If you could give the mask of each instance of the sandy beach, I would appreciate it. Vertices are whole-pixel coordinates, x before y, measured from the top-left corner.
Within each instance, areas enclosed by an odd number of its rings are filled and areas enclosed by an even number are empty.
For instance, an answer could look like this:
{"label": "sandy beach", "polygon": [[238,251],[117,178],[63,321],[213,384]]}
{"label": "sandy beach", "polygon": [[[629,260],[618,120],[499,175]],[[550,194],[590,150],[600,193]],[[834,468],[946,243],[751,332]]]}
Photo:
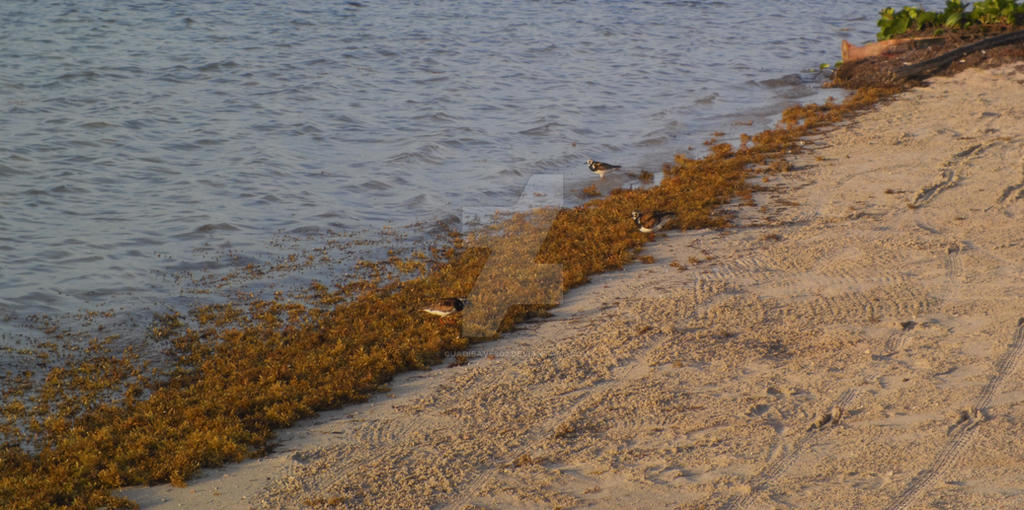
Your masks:
{"label": "sandy beach", "polygon": [[1024,508],[1024,362],[1024,69],[1021,64],[937,78],[806,142],[806,152],[793,156],[794,171],[758,178],[757,206],[731,206],[737,217],[733,229],[669,232],[646,250],[655,262],[604,275],[567,294],[550,319],[529,323],[498,341],[473,346],[468,364],[402,375],[368,403],[321,414],[279,434],[278,446],[268,457],[209,471],[186,487],[130,488],[120,494],[151,508]]}

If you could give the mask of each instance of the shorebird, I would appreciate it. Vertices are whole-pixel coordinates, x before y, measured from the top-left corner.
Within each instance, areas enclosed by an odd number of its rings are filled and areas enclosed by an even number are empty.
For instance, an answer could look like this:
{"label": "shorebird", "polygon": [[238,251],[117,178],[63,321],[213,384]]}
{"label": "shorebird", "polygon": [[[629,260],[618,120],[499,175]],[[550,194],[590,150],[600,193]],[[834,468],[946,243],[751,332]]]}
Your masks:
{"label": "shorebird", "polygon": [[455,297],[449,297],[440,299],[421,309],[421,311],[432,315],[438,316],[443,319],[464,309],[465,305],[465,300]]}
{"label": "shorebird", "polygon": [[659,230],[676,217],[676,213],[659,211],[643,212],[633,210],[631,215],[639,230],[644,233],[651,233]]}
{"label": "shorebird", "polygon": [[592,160],[593,159],[588,159],[587,162],[588,168],[593,172],[598,175],[603,179],[604,175],[609,171],[621,168],[621,166]]}

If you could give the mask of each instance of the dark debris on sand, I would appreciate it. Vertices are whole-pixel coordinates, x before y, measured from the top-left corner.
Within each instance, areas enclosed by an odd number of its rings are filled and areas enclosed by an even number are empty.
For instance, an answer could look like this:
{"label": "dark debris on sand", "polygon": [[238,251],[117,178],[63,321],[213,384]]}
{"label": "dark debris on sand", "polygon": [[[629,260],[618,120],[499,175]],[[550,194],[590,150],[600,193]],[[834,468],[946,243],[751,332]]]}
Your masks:
{"label": "dark debris on sand", "polygon": [[[924,45],[918,48],[898,53],[889,54],[844,64],[835,73],[831,86],[855,89],[864,87],[881,86],[902,86],[924,79],[920,77],[904,79],[897,76],[897,71],[904,66],[923,62],[984,39],[1020,30],[1020,27],[990,25],[974,27],[940,35],[944,40],[936,44]],[[1017,42],[968,54],[933,72],[929,76],[946,76],[955,74],[967,68],[974,67],[987,68],[1000,66],[1009,63],[1024,61],[1024,42]],[[935,35],[930,32],[905,33],[904,37],[931,37]]]}

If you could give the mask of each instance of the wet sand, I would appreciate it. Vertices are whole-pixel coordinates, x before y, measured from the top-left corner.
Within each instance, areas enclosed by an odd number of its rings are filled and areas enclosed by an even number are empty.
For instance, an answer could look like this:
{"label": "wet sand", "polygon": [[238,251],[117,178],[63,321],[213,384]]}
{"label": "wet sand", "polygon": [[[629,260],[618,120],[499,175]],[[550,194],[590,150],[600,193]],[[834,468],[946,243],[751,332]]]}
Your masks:
{"label": "wet sand", "polygon": [[209,471],[186,487],[132,488],[121,493],[148,508],[690,508],[1024,508],[1024,267],[1024,63],[936,79],[807,142],[807,152],[793,157],[795,171],[758,178],[757,206],[735,206],[736,227],[721,231],[670,232],[646,249],[655,262],[594,278],[592,283],[568,293],[552,318],[530,324],[498,341],[477,346],[467,365],[403,375],[371,402],[324,414],[281,433],[274,453],[265,458]]}

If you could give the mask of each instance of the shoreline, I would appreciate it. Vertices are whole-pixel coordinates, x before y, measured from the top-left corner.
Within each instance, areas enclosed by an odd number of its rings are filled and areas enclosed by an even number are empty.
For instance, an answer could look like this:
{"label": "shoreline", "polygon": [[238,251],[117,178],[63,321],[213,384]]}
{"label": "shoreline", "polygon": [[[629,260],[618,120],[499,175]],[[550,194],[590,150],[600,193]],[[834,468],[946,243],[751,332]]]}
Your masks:
{"label": "shoreline", "polygon": [[[389,386],[392,392],[337,411],[326,412],[278,433],[277,447],[268,457],[207,471],[183,490],[164,486],[119,492],[147,507],[353,506],[388,507],[541,506],[658,507],[778,504],[794,507],[836,505],[901,508],[929,497],[962,506],[1020,507],[1024,493],[1024,465],[1012,462],[1024,389],[1010,376],[1018,357],[1007,345],[1019,345],[1023,258],[1012,252],[1021,240],[1012,218],[1024,212],[1019,189],[1024,173],[1021,133],[1024,65],[1013,65],[933,79],[929,87],[909,90],[809,140],[814,149],[790,159],[796,171],[753,176],[766,190],[754,194],[760,209],[735,206],[737,225],[723,230],[673,231],[643,251],[655,261],[591,277],[590,284],[567,292],[550,319],[524,323],[518,332],[471,348],[488,354],[512,348],[529,356],[480,356],[464,366],[398,375]],[[984,456],[1003,458],[996,478],[986,471]]]}
{"label": "shoreline", "polygon": [[[498,280],[513,281],[533,269],[522,264],[533,259],[542,267],[560,264],[563,289],[574,288],[599,273],[619,269],[634,260],[647,240],[630,220],[630,209],[653,207],[670,208],[682,213],[676,226],[687,229],[728,224],[716,207],[736,197],[750,197],[745,178],[755,171],[785,170],[784,152],[800,150],[794,143],[801,134],[830,123],[891,93],[886,90],[855,91],[843,104],[796,106],[785,111],[780,126],[742,139],[740,148],[708,140],[710,155],[696,160],[679,154],[673,164],[664,164],[661,184],[647,189],[615,190],[580,207],[557,210],[551,229],[537,229],[547,210],[514,216],[500,224],[507,236],[492,236],[483,227],[409,259],[395,258],[365,267],[367,276],[333,289],[315,282],[301,301],[249,298],[222,306],[210,306],[154,319],[150,339],[166,346],[176,365],[147,374],[137,371],[138,354],[130,346],[119,354],[114,335],[90,346],[81,364],[49,370],[39,392],[26,382],[37,374],[26,371],[16,385],[5,390],[7,420],[0,428],[12,438],[1,459],[8,467],[0,478],[2,497],[26,508],[74,499],[94,507],[132,505],[109,492],[126,485],[168,481],[181,486],[202,467],[240,461],[264,452],[272,435],[314,412],[368,399],[397,373],[438,364],[442,353],[466,347],[474,333],[417,313],[426,300],[478,288],[481,267],[493,269]],[[501,318],[507,303],[536,303],[536,289],[493,286],[477,304],[485,324],[489,318],[501,319],[497,332],[506,332],[530,317],[544,316],[550,304],[514,306]],[[27,436],[19,426],[30,419],[43,424]],[[540,253],[527,253],[530,239],[541,243]]]}

